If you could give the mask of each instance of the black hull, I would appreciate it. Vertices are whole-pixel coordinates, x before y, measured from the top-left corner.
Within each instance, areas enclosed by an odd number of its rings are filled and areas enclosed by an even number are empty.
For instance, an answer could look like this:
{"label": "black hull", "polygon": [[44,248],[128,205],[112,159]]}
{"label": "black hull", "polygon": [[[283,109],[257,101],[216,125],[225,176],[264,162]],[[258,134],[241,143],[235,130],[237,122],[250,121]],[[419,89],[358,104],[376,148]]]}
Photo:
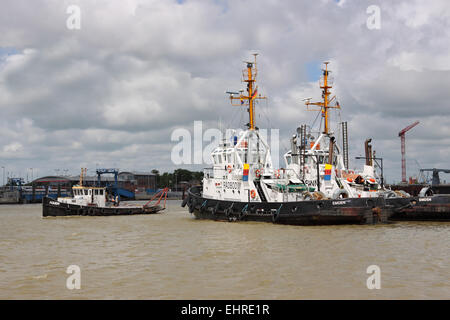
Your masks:
{"label": "black hull", "polygon": [[52,216],[111,216],[126,215],[149,214],[155,214],[165,209],[160,206],[153,206],[144,208],[142,207],[103,207],[87,206],[83,206],[72,204],[68,204],[59,202],[52,198],[44,197],[43,202],[43,217]]}
{"label": "black hull", "polygon": [[409,203],[402,206],[397,207],[390,219],[394,221],[450,221],[450,195],[436,195],[429,197],[416,197],[408,198]]}
{"label": "black hull", "polygon": [[302,225],[327,225],[350,224],[365,224],[386,223],[390,217],[394,212],[394,207],[386,204],[386,199],[382,198],[360,198],[333,200],[322,200],[304,201],[283,203],[267,202],[235,202],[202,198],[199,187],[193,187],[188,192],[186,199],[183,201],[182,206],[188,206],[190,213],[194,214],[197,219],[209,219],[223,221],[253,221],[270,222],[279,224]]}

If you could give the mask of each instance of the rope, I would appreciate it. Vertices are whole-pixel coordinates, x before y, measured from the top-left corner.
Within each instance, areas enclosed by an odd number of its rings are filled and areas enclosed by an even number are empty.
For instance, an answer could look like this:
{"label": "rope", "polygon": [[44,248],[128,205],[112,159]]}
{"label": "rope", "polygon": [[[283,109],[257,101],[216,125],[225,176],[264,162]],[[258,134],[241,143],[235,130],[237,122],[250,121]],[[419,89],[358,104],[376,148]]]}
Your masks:
{"label": "rope", "polygon": [[283,205],[282,203],[279,208],[277,209],[277,213],[278,215]]}

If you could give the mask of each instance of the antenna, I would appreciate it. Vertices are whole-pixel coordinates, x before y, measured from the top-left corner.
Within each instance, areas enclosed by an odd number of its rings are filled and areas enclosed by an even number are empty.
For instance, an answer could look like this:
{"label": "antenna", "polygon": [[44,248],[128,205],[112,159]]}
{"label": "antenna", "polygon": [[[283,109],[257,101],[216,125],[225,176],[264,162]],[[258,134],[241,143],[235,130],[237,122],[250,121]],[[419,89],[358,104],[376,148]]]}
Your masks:
{"label": "antenna", "polygon": [[[248,126],[250,130],[255,130],[255,126],[254,119],[255,118],[254,109],[255,102],[260,99],[267,99],[259,94],[257,97],[258,86],[255,86],[257,73],[256,62],[256,58],[259,53],[254,53],[254,62],[243,61],[246,63],[246,69],[244,69],[244,82],[247,82],[247,95],[244,95],[244,90],[239,90],[239,96],[235,97],[238,93],[231,92],[227,92],[230,96],[230,101],[232,105],[237,106],[248,106],[249,117],[249,121]],[[234,104],[233,101],[235,100],[239,100],[241,104]]]}
{"label": "antenna", "polygon": [[[319,82],[320,82],[320,87],[322,90],[322,95],[323,101],[319,102],[310,102],[311,98],[307,98],[305,104],[310,111],[322,111],[322,117],[324,120],[324,129],[323,134],[329,134],[329,128],[328,123],[329,119],[328,113],[328,109],[333,108],[340,109],[340,105],[336,102],[335,107],[328,104],[335,99],[335,97],[329,98],[330,92],[329,90],[332,88],[332,79],[329,79],[329,73],[332,72],[328,70],[327,66],[329,63],[328,61],[324,62],[325,67],[322,69],[323,75]],[[320,109],[309,109],[310,105],[320,106]]]}

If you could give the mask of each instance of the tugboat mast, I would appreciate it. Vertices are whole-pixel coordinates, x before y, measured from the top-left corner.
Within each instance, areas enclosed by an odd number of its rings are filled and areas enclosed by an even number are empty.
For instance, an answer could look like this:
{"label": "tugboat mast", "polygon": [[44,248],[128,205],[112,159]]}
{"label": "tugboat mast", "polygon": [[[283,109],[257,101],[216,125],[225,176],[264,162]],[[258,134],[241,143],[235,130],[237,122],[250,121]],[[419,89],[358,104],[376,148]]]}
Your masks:
{"label": "tugboat mast", "polygon": [[83,185],[83,181],[84,177],[85,176],[87,172],[87,168],[81,168],[81,172],[80,177],[79,184],[82,188]]}
{"label": "tugboat mast", "polygon": [[[328,109],[333,108],[340,109],[340,104],[336,101],[336,106],[332,106],[328,105],[335,99],[334,95],[330,100],[328,96],[332,93],[328,90],[332,88],[332,79],[328,79],[330,71],[326,68],[329,62],[324,62],[325,67],[322,69],[323,75],[320,81],[320,87],[322,90],[322,94],[323,102],[310,102],[308,98],[306,102],[305,101],[306,106],[313,105],[320,106],[321,108],[317,110],[312,111],[322,111],[322,117],[324,120],[324,129],[323,133],[328,135],[329,131],[329,123],[328,125],[329,120]],[[307,110],[312,110],[311,108]]]}
{"label": "tugboat mast", "polygon": [[[258,54],[256,53],[252,55],[254,55],[254,62],[244,62],[247,64],[247,68],[243,70],[244,78],[244,82],[247,82],[247,91],[248,95],[242,95],[243,90],[241,90],[238,97],[236,97],[233,95],[238,93],[234,92],[226,92],[230,94],[230,101],[233,106],[241,106],[243,105],[248,106],[249,120],[248,126],[250,130],[255,130],[255,124],[254,118],[255,100],[258,99],[266,99],[266,97],[259,95],[257,96],[258,87],[255,85],[257,73],[256,58]],[[234,104],[233,101],[235,100],[239,100],[241,104]]]}

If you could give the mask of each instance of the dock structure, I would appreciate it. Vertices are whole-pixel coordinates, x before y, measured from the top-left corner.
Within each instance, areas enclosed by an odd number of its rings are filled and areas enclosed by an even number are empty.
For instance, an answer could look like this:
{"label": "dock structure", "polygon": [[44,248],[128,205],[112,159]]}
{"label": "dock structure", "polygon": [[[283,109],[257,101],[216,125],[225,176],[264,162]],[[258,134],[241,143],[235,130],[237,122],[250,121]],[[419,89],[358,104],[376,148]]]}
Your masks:
{"label": "dock structure", "polygon": [[[0,188],[0,203],[40,203],[45,196],[56,199],[58,197],[72,196],[72,187],[78,183],[80,179],[80,175],[74,176],[46,176],[35,179],[27,185],[15,186]],[[122,171],[117,173],[117,188],[122,199],[127,200],[137,199],[136,194],[146,194],[151,195],[157,191],[156,178],[155,174],[148,172],[126,171]],[[115,183],[115,176],[103,175],[100,180],[97,175],[83,177],[84,184],[88,186],[107,186]]]}

